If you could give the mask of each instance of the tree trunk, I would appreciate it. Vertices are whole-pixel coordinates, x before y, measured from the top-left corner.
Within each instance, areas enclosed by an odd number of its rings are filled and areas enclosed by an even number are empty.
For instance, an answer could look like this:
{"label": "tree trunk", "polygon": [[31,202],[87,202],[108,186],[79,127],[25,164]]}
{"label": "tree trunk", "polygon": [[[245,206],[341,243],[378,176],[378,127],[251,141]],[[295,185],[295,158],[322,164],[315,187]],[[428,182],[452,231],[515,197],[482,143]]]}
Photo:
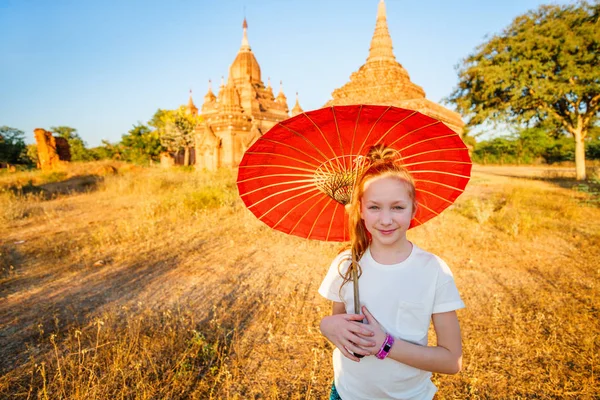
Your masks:
{"label": "tree trunk", "polygon": [[585,148],[584,137],[581,126],[577,128],[574,133],[575,143],[575,151],[576,173],[576,179],[580,181],[586,179],[585,156]]}
{"label": "tree trunk", "polygon": [[186,146],[184,149],[184,166],[188,166],[190,165],[189,160],[190,162],[190,148]]}

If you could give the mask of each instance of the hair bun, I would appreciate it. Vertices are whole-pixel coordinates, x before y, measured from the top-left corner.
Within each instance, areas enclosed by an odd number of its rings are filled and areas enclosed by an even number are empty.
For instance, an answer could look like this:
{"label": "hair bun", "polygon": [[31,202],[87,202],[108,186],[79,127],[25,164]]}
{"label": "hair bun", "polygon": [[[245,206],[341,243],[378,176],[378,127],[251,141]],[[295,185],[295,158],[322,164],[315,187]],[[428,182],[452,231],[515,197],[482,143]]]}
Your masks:
{"label": "hair bun", "polygon": [[400,157],[397,151],[391,148],[387,147],[383,144],[379,144],[371,147],[368,152],[367,155],[368,160],[372,163],[376,163],[389,162],[393,163]]}

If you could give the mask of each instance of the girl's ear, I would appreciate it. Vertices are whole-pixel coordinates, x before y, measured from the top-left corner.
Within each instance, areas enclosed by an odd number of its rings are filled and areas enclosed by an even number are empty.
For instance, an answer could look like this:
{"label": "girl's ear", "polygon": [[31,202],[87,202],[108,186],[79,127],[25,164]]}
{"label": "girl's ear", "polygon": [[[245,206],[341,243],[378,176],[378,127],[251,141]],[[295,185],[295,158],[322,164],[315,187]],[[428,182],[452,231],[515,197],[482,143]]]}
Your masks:
{"label": "girl's ear", "polygon": [[413,203],[413,207],[411,219],[415,217],[416,213],[417,213],[418,205],[417,201],[415,200]]}

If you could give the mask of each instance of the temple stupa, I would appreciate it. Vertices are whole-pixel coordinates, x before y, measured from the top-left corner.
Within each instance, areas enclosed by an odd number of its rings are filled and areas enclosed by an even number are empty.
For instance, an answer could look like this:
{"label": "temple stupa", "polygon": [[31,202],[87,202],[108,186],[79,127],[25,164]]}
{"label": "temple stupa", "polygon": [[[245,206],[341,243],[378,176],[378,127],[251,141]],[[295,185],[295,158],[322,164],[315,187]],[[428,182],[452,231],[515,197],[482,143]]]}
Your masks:
{"label": "temple stupa", "polygon": [[[213,93],[210,80],[207,94],[199,112],[204,121],[196,128],[195,153],[196,166],[199,168],[214,169],[221,167],[237,167],[244,153],[254,141],[277,123],[290,117],[287,98],[283,92],[283,85],[280,81],[279,93],[275,96],[269,79],[266,87],[262,80],[260,67],[249,44],[247,33],[248,25],[245,18],[242,25],[243,33],[241,46],[230,68],[227,83],[223,77],[217,96]],[[296,98],[296,104],[291,115],[302,111]],[[190,96],[188,108],[194,110],[193,101]]]}
{"label": "temple stupa", "polygon": [[396,59],[393,53],[392,41],[387,25],[385,1],[380,0],[375,29],[366,63],[350,76],[350,81],[340,88],[333,90],[332,98],[325,106],[338,105],[363,104],[390,105],[418,111],[441,121],[457,133],[462,134],[464,123],[459,114],[427,99],[422,88],[411,81],[408,73]]}

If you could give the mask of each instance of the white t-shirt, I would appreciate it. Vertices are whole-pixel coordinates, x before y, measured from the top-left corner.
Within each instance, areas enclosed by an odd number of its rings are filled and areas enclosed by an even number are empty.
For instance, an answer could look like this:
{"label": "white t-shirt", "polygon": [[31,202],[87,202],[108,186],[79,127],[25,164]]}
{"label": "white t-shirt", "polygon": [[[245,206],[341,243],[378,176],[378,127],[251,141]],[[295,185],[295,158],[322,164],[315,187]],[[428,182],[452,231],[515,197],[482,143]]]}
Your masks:
{"label": "white t-shirt", "polygon": [[[427,336],[432,314],[456,310],[464,307],[450,270],[446,263],[438,257],[417,247],[414,243],[411,253],[407,259],[400,263],[391,265],[384,265],[375,261],[368,248],[359,262],[362,272],[359,282],[359,293],[361,305],[365,305],[387,332],[393,336],[423,346],[427,346]],[[380,360],[373,356],[363,357],[360,362],[355,362],[342,355],[338,348],[333,353],[334,378],[337,391],[343,400],[403,399],[417,400],[432,399],[437,389],[431,381],[431,373],[412,367],[389,358]],[[354,313],[352,280],[342,287],[340,296],[340,288],[342,281],[339,272],[345,273],[350,265],[350,250],[337,255],[319,289],[319,293],[329,300],[346,303],[346,312]]]}

